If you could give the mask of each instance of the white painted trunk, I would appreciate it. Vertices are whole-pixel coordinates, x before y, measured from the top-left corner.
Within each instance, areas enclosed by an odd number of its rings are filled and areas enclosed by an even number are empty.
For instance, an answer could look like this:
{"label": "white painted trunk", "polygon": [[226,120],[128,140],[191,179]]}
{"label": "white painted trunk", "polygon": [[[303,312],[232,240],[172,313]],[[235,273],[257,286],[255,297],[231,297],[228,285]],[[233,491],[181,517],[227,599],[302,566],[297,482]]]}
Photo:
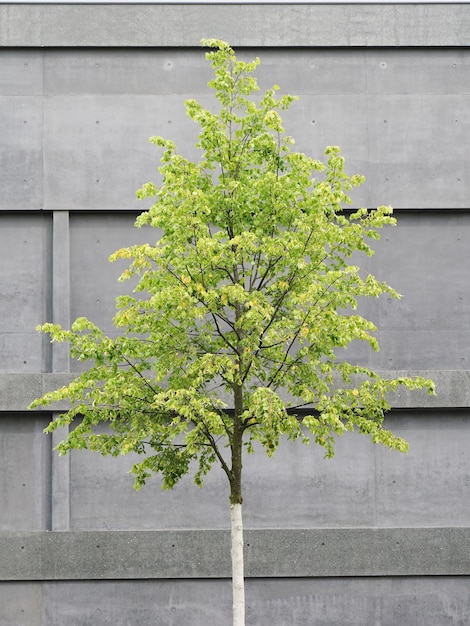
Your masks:
{"label": "white painted trunk", "polygon": [[231,514],[231,549],[232,571],[233,612],[233,626],[245,626],[245,605],[244,582],[244,564],[243,549],[244,545],[243,536],[242,504],[230,504]]}

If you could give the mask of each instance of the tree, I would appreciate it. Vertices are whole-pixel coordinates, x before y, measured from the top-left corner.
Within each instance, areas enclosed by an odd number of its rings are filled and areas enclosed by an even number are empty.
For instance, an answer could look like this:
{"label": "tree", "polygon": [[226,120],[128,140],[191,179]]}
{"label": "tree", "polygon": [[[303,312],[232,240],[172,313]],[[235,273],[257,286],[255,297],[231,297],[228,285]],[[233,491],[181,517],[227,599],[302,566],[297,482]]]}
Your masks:
{"label": "tree", "polygon": [[[350,262],[353,253],[373,254],[368,241],[380,238],[376,229],[395,223],[389,207],[345,211],[343,207],[351,202],[348,193],[364,181],[360,175],[347,176],[339,147],[326,148],[326,164],[293,150],[294,139],[285,135],[280,114],[296,99],[288,95],[276,97],[277,85],[258,98],[252,96],[258,88],[253,74],[260,60],[240,62],[228,44],[219,40],[205,40],[214,75],[209,84],[219,104],[215,113],[193,100],[186,101],[187,115],[201,127],[197,145],[202,157],[195,163],[179,155],[173,142],[155,136],[150,140],[162,149],[160,187],[148,182],[137,193],[141,199],[153,198],[154,205],[137,218],[136,227],[149,224],[162,232],[156,243],[120,249],[110,259],[128,259],[130,263],[120,280],[138,276],[135,294],[118,297],[114,324],[120,335],[112,339],[86,318],[77,319],[69,331],[50,323],[39,327],[55,341],[70,343],[71,357],[91,364],[69,384],[33,402],[32,408],[67,399],[71,407],[48,426],[47,432],[76,421],[67,438],[57,448],[62,455],[74,448],[85,448],[107,455],[137,453],[143,459],[132,466],[137,490],[154,474],[161,474],[163,488],[170,489],[191,470],[198,486],[214,464],[219,464],[228,478],[232,529],[233,625],[244,625],[244,597],[242,497],[243,452],[252,453],[257,441],[271,457],[283,438],[321,445],[327,458],[333,456],[335,437],[353,429],[393,449],[406,452],[407,442],[383,428],[383,418],[390,406],[386,396],[401,386],[435,392],[432,381],[416,378],[386,379],[362,365],[345,361],[343,348],[358,339],[378,350],[374,324],[355,312],[360,299],[384,294],[399,297],[395,290]],[[105,422],[110,429],[96,432],[95,425]]]}

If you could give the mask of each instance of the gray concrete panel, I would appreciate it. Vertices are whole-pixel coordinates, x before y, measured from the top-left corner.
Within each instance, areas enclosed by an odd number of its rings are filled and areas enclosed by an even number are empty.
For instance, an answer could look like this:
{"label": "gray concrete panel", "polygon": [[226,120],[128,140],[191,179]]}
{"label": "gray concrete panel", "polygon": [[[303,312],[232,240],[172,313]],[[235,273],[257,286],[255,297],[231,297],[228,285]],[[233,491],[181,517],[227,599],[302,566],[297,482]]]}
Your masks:
{"label": "gray concrete panel", "polygon": [[207,83],[212,77],[212,71],[201,48],[196,54],[194,50],[151,49],[112,49],[77,49],[69,50],[63,48],[55,50],[47,50],[44,54],[44,93],[51,97],[57,96],[93,94],[100,95],[126,94],[139,95],[180,95],[208,93]]}
{"label": "gray concrete panel", "polygon": [[[266,626],[285,624],[331,626],[361,626],[372,624],[383,626],[438,626],[448,625],[463,626],[470,611],[468,591],[469,577],[439,577],[421,578],[397,577],[399,578],[283,579],[247,579],[247,626]],[[28,626],[121,626],[146,626],[157,623],[162,626],[217,626],[231,622],[231,593],[229,580],[198,581],[194,580],[94,581],[37,583],[33,582],[1,583],[0,588],[0,626]]]}
{"label": "gray concrete panel", "polygon": [[[134,228],[135,214],[117,212],[99,215],[83,214],[72,214],[70,219],[71,229],[71,250],[71,319],[86,316],[107,332],[113,332],[112,320],[116,310],[115,300],[118,295],[131,293],[136,284],[135,279],[119,283],[118,279],[120,275],[128,266],[128,261],[109,262],[109,256],[120,248],[140,243],[154,243],[159,236],[159,231],[150,227]],[[71,366],[73,372],[81,365],[74,361]]]}
{"label": "gray concrete panel", "polygon": [[0,95],[0,132],[1,140],[0,163],[0,187],[2,191],[0,198],[0,209],[18,209],[27,208],[40,209],[42,205],[42,147],[43,134],[41,101],[33,96],[6,96]]}
{"label": "gray concrete panel", "polygon": [[118,47],[198,47],[201,37],[219,37],[241,47],[254,45],[286,47],[317,46],[464,46],[470,43],[470,13],[467,4],[355,4],[248,4],[234,5],[212,4],[188,5],[176,4],[170,5],[66,5],[55,4],[33,5],[0,4],[0,46],[71,47],[75,46]]}
{"label": "gray concrete panel", "polygon": [[[258,56],[261,62],[255,72],[262,90],[278,83],[282,90],[296,95],[331,95],[357,94],[380,95],[448,95],[468,94],[470,86],[469,70],[470,54],[467,48],[424,49],[406,49],[394,48],[359,50],[353,48],[333,49],[318,48],[312,45],[305,49],[280,49],[254,47],[235,49],[240,59],[251,60]],[[42,59],[44,64],[42,90],[47,97],[58,96],[92,94],[108,95],[125,93],[137,95],[199,95],[208,93],[207,83],[212,77],[212,71],[204,55],[204,50],[166,49],[73,49],[62,48],[44,50],[39,57],[37,51],[27,53],[26,61],[20,54],[6,51],[1,54],[10,55],[15,77],[22,62],[36,62],[35,74],[42,78]],[[2,85],[8,95],[12,90],[17,96],[22,84],[13,84],[13,77]]]}
{"label": "gray concrete panel", "polygon": [[[412,67],[406,72],[404,52],[367,53],[291,51],[285,54],[266,53],[266,65],[261,66],[260,81],[264,89],[277,81],[283,90],[301,94],[301,100],[285,115],[287,131],[296,138],[298,149],[320,158],[326,145],[340,145],[348,161],[348,170],[366,174],[367,184],[353,195],[355,205],[391,204],[398,208],[467,208],[470,183],[466,175],[468,158],[461,138],[467,131],[466,113],[470,89],[467,54],[447,51],[437,60],[435,53],[428,59],[424,52],[411,51]],[[196,126],[184,116],[183,99],[207,93],[206,84],[209,76],[202,52],[147,53],[135,50],[123,60],[120,51],[63,53],[56,51],[46,55],[46,92],[52,96],[45,108],[45,206],[52,208],[136,208],[134,191],[144,181],[154,178],[159,152],[147,144],[148,135],[160,134],[174,140],[185,155],[193,157]],[[412,70],[420,66],[419,90],[412,91]]]}
{"label": "gray concrete panel", "polygon": [[47,215],[35,214],[21,214],[21,218],[13,214],[4,213],[0,218],[0,351],[2,355],[0,362],[0,372],[23,373],[41,372],[43,363],[43,340],[35,329],[37,324],[43,322],[49,314],[47,307],[47,300],[49,284],[49,258],[48,245],[50,233],[50,220]]}
{"label": "gray concrete panel", "polygon": [[[326,144],[340,145],[347,159],[348,170],[365,174],[367,180],[364,187],[353,195],[354,203],[368,205],[391,204],[396,208],[426,207],[443,208],[451,206],[466,208],[468,195],[466,174],[468,157],[462,137],[467,134],[466,115],[470,83],[466,56],[456,52],[455,57],[444,54],[437,59],[436,54],[414,50],[405,57],[404,51],[375,51],[361,56],[348,52],[298,53],[284,55],[273,76],[283,89],[300,94],[300,99],[286,116],[288,132],[296,138],[298,150],[320,156]],[[261,66],[261,73],[269,74],[272,69],[268,55],[268,67]]]}
{"label": "gray concrete panel", "polygon": [[[45,103],[39,98],[2,97],[5,147],[3,208],[42,207],[42,106],[44,111],[44,206],[48,208],[97,209],[138,208],[133,191],[144,181],[154,178],[160,152],[148,145],[148,136],[155,133],[172,138],[183,152],[192,157],[196,127],[184,116],[183,99],[205,93],[209,72],[201,52],[168,51],[123,53],[118,51],[49,51],[45,53]],[[286,53],[256,51],[261,54],[260,82],[264,88],[277,81],[284,90],[301,94],[301,99],[285,117],[287,129],[297,139],[297,148],[319,157],[327,144],[339,144],[348,160],[348,170],[366,174],[368,183],[354,194],[355,205],[393,204],[397,208],[466,208],[469,193],[467,172],[468,158],[461,137],[467,133],[467,112],[470,87],[467,52],[446,50],[441,56],[429,51],[372,51],[365,53],[345,51],[290,51]],[[411,89],[419,66],[418,89]],[[38,59],[27,72],[41,69]],[[12,88],[6,78],[4,89],[8,94]],[[35,91],[36,78],[28,86]]]}
{"label": "gray concrete panel", "polygon": [[461,138],[467,131],[464,110],[468,105],[468,96],[378,96],[352,95],[303,95],[284,117],[287,132],[296,139],[296,149],[321,159],[326,145],[339,145],[346,160],[346,172],[365,174],[366,184],[352,193],[353,205],[374,207],[382,204],[391,205],[395,208],[468,208],[468,156]]}
{"label": "gray concrete panel", "polygon": [[0,92],[2,95],[19,96],[42,95],[43,91],[43,53],[40,53],[36,50],[18,50],[0,49]]}
{"label": "gray concrete panel", "polygon": [[[285,50],[256,48],[236,51],[243,58],[249,59],[259,56],[261,62],[256,71],[261,87],[267,88],[274,83],[280,85],[282,89],[297,95],[335,95],[352,94],[383,95],[452,95],[469,93],[469,55],[467,49],[447,49],[437,50],[427,49],[373,48],[365,50],[357,50],[349,48],[337,49],[318,49],[313,45],[305,49],[291,49]],[[74,54],[84,54],[80,50]]]}
{"label": "gray concrete panel", "polygon": [[145,209],[136,199],[135,192],[142,184],[151,180],[158,182],[157,166],[162,153],[149,143],[148,138],[155,134],[165,135],[174,140],[183,152],[196,141],[197,130],[194,124],[188,119],[181,123],[185,115],[181,96],[168,96],[161,100],[156,97],[127,95],[117,96],[67,96],[51,98],[45,105],[44,168],[44,207],[54,209]]}
{"label": "gray concrete panel", "polygon": [[[204,528],[228,528],[230,523],[228,481],[218,466],[206,477],[204,489],[200,489],[194,485],[191,474],[184,478],[173,491],[161,491],[161,478],[157,476],[138,492],[133,489],[133,477],[129,472],[132,464],[138,460],[136,455],[104,458],[91,452],[77,453],[73,451],[70,457],[70,529],[75,530],[126,530],[130,529],[147,530],[177,528],[181,529]],[[247,494],[245,503],[251,501]],[[247,511],[247,523],[251,520]]]}
{"label": "gray concrete panel", "polygon": [[438,526],[451,519],[454,526],[466,526],[470,517],[470,465],[468,461],[468,451],[470,447],[470,421],[466,412],[444,411],[440,412],[428,413],[423,420],[415,420],[410,414],[396,415],[388,421],[391,429],[405,437],[409,444],[409,452],[403,456],[375,448],[375,492],[374,496],[376,524],[380,526],[398,525],[413,526],[420,524],[428,526]]}
{"label": "gray concrete panel", "polygon": [[[385,98],[370,96],[368,102],[369,164],[371,171],[371,205],[375,206],[384,202],[398,208],[422,207],[445,208],[452,206],[464,208],[468,205],[468,175],[469,159],[466,142],[461,139],[469,134],[470,126],[466,113],[470,99],[469,95],[422,95],[404,96],[398,95]],[[468,94],[469,84],[464,86]]]}
{"label": "gray concrete panel", "polygon": [[[466,526],[470,515],[470,499],[464,496],[470,488],[470,463],[467,456],[470,443],[470,422],[466,411],[394,413],[387,419],[387,427],[410,442],[410,450],[406,455],[372,444],[366,437],[349,433],[338,439],[335,458],[325,461],[323,450],[314,444],[308,447],[296,442],[283,442],[273,459],[268,459],[262,450],[244,458],[244,515],[246,528],[295,528],[369,526],[440,526],[446,524],[452,510],[452,524]],[[133,491],[133,477],[127,473],[138,457],[104,458],[92,452],[74,451],[71,456],[70,483],[71,528],[77,530],[203,528],[228,528],[229,522],[227,478],[217,466],[208,476],[201,491],[193,484],[191,474],[184,478],[173,491],[160,491],[160,477],[155,477],[139,492]]]}
{"label": "gray concrete panel", "polygon": [[348,579],[342,578],[323,580],[278,580],[274,581],[252,580],[247,583],[248,611],[247,623],[251,626],[269,626],[273,624],[295,624],[327,626],[362,626],[366,625],[395,626],[441,626],[445,624],[464,625],[470,612],[469,600],[465,590],[469,580],[465,578],[440,578]]}
{"label": "gray concrete panel", "polygon": [[[0,580],[67,580],[211,578],[230,578],[230,531],[205,530],[201,531],[174,531],[162,532],[42,533],[0,533],[2,560],[0,564]],[[376,529],[269,530],[245,531],[245,570],[247,578],[383,576],[415,576],[468,575],[470,568],[470,531],[464,528]]]}
{"label": "gray concrete panel", "polygon": [[398,301],[388,297],[376,301],[370,300],[375,310],[377,324],[380,330],[459,330],[470,331],[470,299],[468,293],[468,277],[470,273],[470,260],[468,256],[468,239],[470,235],[470,213],[439,212],[427,214],[396,212],[397,226],[382,229],[380,241],[371,242],[376,254],[369,259],[358,260],[359,264],[393,286],[403,297]]}
{"label": "gray concrete panel", "polygon": [[57,626],[65,624],[69,626],[80,626],[84,624],[106,626],[146,626],[155,625],[162,626],[179,625],[204,626],[228,624],[231,619],[231,589],[229,580],[194,581],[169,581],[107,582],[47,583],[44,587],[44,604],[41,626]]}
{"label": "gray concrete panel", "polygon": [[377,335],[381,348],[380,352],[366,354],[362,346],[362,359],[379,369],[410,369],[418,362],[426,369],[466,369],[470,360],[469,326],[470,322],[470,302],[468,296],[468,277],[470,270],[468,255],[467,236],[470,226],[470,215],[466,213],[450,213],[443,212],[426,214],[398,212],[397,216],[398,226],[383,230],[381,241],[372,243],[376,253],[370,260],[357,257],[354,261],[394,287],[402,296],[400,302],[388,296],[362,303],[361,310],[365,316],[374,321],[379,329]]}
{"label": "gray concrete panel", "polygon": [[405,369],[419,362],[429,368],[436,368],[438,363],[443,369],[464,368],[468,367],[470,351],[470,339],[467,331],[458,329],[454,331],[437,329],[433,330],[401,330],[380,331],[377,336],[381,346],[380,352],[371,354],[369,363],[375,368]]}
{"label": "gray concrete panel", "polygon": [[43,602],[43,587],[41,583],[27,583],[5,582],[0,584],[0,626],[11,626],[15,625],[28,626],[45,626],[41,617]]}
{"label": "gray concrete panel", "polygon": [[42,362],[41,352],[43,344],[41,337],[34,333],[34,329],[30,332],[5,332],[0,335],[0,351],[1,355],[0,366],[0,371],[7,373],[10,372],[36,372],[41,370]]}
{"label": "gray concrete panel", "polygon": [[0,419],[0,492],[1,496],[0,519],[0,530],[12,529],[25,530],[43,530],[49,528],[50,506],[50,490],[49,479],[51,446],[43,434],[43,429],[47,424],[47,420],[44,416],[34,415],[9,415],[1,414]]}
{"label": "gray concrete panel", "polygon": [[[357,360],[381,370],[465,370],[470,364],[470,302],[467,296],[467,278],[470,272],[470,264],[465,241],[470,228],[470,214],[449,212],[433,213],[401,213],[397,216],[398,226],[384,229],[381,241],[371,243],[376,253],[371,259],[359,254],[353,261],[367,271],[388,282],[403,296],[400,301],[384,296],[377,300],[361,303],[360,312],[377,325],[381,351],[375,354],[367,344],[356,342],[343,354],[350,360]],[[133,215],[126,214],[78,214],[71,217],[71,318],[86,315],[109,332],[113,331],[111,323],[115,310],[115,298],[118,294],[131,292],[133,285],[127,282],[118,285],[117,278],[127,264],[110,264],[107,257],[119,247],[137,242],[154,241],[160,234],[152,229],[133,229]],[[80,365],[74,362],[72,368],[77,369]]]}
{"label": "gray concrete panel", "polygon": [[[370,94],[408,95],[415,94],[453,95],[469,93],[469,58],[468,50],[464,48],[426,49],[415,48],[411,49],[390,48],[367,51],[364,60],[367,70],[367,83],[364,90]],[[354,50],[342,50],[342,62],[352,54]],[[324,51],[327,56],[329,51]],[[423,66],[427,68],[424,72]],[[357,55],[362,54],[357,51]]]}

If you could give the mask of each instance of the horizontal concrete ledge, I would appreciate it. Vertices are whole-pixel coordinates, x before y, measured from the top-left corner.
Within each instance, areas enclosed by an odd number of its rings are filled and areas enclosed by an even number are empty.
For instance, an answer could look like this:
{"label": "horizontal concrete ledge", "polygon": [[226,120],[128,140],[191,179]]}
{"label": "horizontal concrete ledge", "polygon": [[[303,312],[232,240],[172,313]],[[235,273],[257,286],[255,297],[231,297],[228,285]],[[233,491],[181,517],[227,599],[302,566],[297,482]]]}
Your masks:
{"label": "horizontal concrete ledge", "polygon": [[[11,374],[7,373],[5,374],[0,374],[0,411],[25,411],[31,402],[48,391],[52,391],[68,384],[75,377],[69,373],[47,374],[34,374],[30,373],[26,374]],[[55,406],[50,410],[61,410],[65,407],[57,405],[57,409]]]}
{"label": "horizontal concrete ledge", "polygon": [[[0,581],[37,580],[146,579],[189,578],[228,578],[230,574],[230,531],[216,530],[195,531],[141,531],[0,533]],[[268,530],[251,530],[245,532],[245,564],[247,577],[343,577],[470,575],[470,528],[355,528],[350,529]]]}
{"label": "horizontal concrete ledge", "polygon": [[[21,214],[28,213],[51,214],[63,212],[75,214],[93,214],[126,213],[137,216],[146,210],[142,207],[106,207],[92,206],[51,208],[47,207],[34,207],[28,206],[20,207],[9,207],[5,206],[0,208],[0,215],[5,214]],[[405,214],[419,214],[424,215],[451,214],[460,215],[470,213],[470,207],[460,206],[437,207],[429,206],[410,206],[408,207],[403,206],[399,207],[393,207],[393,212],[396,217]],[[348,205],[343,207],[344,214],[349,214],[354,212],[363,206]],[[371,209],[375,209],[375,206],[365,207]]]}
{"label": "horizontal concrete ledge", "polygon": [[[404,376],[421,376],[427,379],[431,379],[436,383],[437,395],[431,396],[423,391],[414,391],[400,390],[389,399],[394,409],[422,409],[463,408],[470,407],[470,370],[428,370],[398,371],[380,371],[384,377],[392,378]],[[8,412],[25,411],[32,401],[46,392],[54,390],[69,383],[74,376],[68,373],[19,374],[0,374],[0,411]],[[65,404],[56,403],[50,406],[50,410],[59,411],[67,409]]]}
{"label": "horizontal concrete ledge", "polygon": [[462,46],[470,44],[470,4],[300,4],[288,3],[282,4],[120,4],[0,4],[0,47],[198,47],[201,37],[220,37],[238,47],[425,46]]}

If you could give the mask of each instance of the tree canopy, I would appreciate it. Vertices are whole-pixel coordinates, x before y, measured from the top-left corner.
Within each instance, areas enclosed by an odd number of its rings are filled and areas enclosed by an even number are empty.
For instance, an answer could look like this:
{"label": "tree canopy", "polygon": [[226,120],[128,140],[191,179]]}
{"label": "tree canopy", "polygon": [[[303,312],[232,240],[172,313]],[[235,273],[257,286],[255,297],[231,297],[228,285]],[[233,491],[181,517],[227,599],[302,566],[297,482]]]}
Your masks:
{"label": "tree canopy", "polygon": [[[218,463],[228,476],[231,503],[242,503],[242,453],[258,443],[272,456],[283,436],[322,446],[327,457],[333,456],[335,438],[353,429],[388,447],[405,452],[407,443],[383,427],[384,414],[390,409],[388,394],[399,388],[435,390],[432,382],[419,377],[387,379],[362,364],[347,362],[344,348],[357,339],[378,350],[374,324],[356,312],[360,300],[385,294],[398,298],[396,291],[350,261],[354,254],[372,255],[371,242],[379,238],[378,229],[395,223],[390,207],[350,210],[350,192],[364,181],[363,176],[346,174],[339,147],[327,147],[323,162],[294,150],[294,139],[285,134],[281,114],[296,98],[279,94],[277,85],[260,96],[254,73],[259,61],[239,61],[228,44],[219,40],[205,40],[215,77],[208,83],[218,103],[213,112],[192,99],[185,102],[187,114],[200,127],[197,162],[181,156],[173,142],[156,136],[150,140],[161,149],[161,184],[144,183],[137,196],[154,204],[136,220],[137,228],[146,224],[156,228],[155,241],[118,250],[110,258],[130,260],[120,280],[138,276],[135,293],[118,297],[114,325],[118,335],[112,339],[86,318],[78,318],[68,330],[50,322],[39,327],[55,341],[69,342],[71,356],[89,365],[68,385],[45,395],[31,404],[35,408],[66,399],[71,406],[47,427],[49,432],[78,418],[66,439],[57,447],[62,454],[73,448],[86,448],[107,455],[137,453],[141,458],[131,466],[139,489],[153,473],[161,474],[163,488],[171,488],[190,470],[199,486],[214,463]],[[94,427],[103,422],[110,427],[104,432]]]}

